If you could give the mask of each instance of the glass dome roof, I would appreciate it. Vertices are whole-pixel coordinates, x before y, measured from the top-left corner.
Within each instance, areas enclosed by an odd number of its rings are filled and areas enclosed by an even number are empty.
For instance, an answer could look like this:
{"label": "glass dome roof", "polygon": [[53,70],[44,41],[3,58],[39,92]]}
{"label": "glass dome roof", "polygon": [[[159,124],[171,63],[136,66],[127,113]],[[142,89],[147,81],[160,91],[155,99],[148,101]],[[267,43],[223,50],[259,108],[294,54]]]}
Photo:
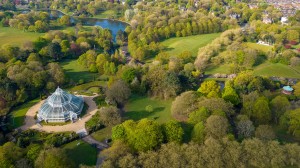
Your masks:
{"label": "glass dome roof", "polygon": [[290,86],[285,86],[282,88],[286,91],[292,92],[294,89]]}
{"label": "glass dome roof", "polygon": [[83,99],[84,98],[75,96],[64,91],[58,87],[54,93],[46,99],[39,110],[38,115],[39,120],[44,120],[48,122],[63,122],[71,119],[72,121],[74,114],[76,119],[81,112],[83,107]]}

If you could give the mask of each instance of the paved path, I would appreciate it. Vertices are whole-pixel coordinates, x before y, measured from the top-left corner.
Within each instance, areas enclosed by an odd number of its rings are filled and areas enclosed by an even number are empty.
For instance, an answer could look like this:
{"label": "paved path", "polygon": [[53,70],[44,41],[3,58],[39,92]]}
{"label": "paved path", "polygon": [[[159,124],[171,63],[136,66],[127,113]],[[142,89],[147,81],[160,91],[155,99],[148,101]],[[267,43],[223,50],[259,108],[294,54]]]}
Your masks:
{"label": "paved path", "polygon": [[86,122],[98,111],[96,103],[92,99],[98,95],[94,95],[96,96],[83,96],[84,98],[85,103],[87,103],[89,107],[85,115],[79,120],[74,123],[58,126],[53,126],[47,125],[41,126],[36,124],[36,119],[34,119],[34,117],[39,109],[43,102],[43,101],[40,102],[30,108],[27,112],[25,118],[25,125],[19,127],[21,130],[34,129],[47,132],[59,132],[72,131],[76,132],[80,130],[85,129],[85,122]]}
{"label": "paved path", "polygon": [[93,138],[92,136],[88,135],[89,136],[85,136],[85,137],[81,139],[84,141],[92,145],[96,145],[97,149],[98,149],[97,160],[96,164],[96,168],[100,168],[105,158],[101,155],[101,151],[109,147],[110,146],[106,144],[98,141]]}
{"label": "paved path", "polygon": [[92,136],[88,135],[89,136],[85,136],[85,137],[81,139],[88,143],[94,145],[92,144],[96,145],[99,150],[101,150],[105,149],[109,147],[107,144],[100,142],[94,139]]}

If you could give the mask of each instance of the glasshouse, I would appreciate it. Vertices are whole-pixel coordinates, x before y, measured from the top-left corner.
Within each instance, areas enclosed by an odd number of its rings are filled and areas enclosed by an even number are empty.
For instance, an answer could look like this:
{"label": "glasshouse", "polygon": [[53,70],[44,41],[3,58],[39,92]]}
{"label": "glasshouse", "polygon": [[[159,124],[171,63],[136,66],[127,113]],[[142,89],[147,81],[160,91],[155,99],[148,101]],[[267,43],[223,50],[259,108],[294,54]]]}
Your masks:
{"label": "glasshouse", "polygon": [[73,121],[76,120],[78,115],[80,115],[84,105],[84,102],[83,97],[78,97],[68,93],[64,91],[58,87],[54,93],[45,100],[45,101],[39,109],[37,117],[39,121],[52,122],[65,122],[69,120]]}

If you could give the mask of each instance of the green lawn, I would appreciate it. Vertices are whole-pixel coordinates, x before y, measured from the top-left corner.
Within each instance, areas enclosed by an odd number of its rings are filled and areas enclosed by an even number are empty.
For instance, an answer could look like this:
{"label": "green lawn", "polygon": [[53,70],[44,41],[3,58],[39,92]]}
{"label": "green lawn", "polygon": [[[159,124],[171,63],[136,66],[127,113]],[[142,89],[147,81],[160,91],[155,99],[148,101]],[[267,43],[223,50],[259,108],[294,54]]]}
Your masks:
{"label": "green lawn", "polygon": [[272,50],[273,47],[272,46],[268,46],[255,43],[248,42],[244,44],[248,45],[247,46],[253,49],[255,49],[265,52],[265,53]]}
{"label": "green lawn", "polygon": [[24,119],[25,115],[29,109],[30,108],[34,105],[40,101],[40,99],[36,99],[34,100],[33,100],[29,102],[27,102],[13,109],[11,113],[12,119],[11,117],[11,122],[13,126],[13,128],[17,128],[23,125],[24,123]]}
{"label": "green lawn", "polygon": [[196,56],[200,47],[202,47],[206,45],[216,38],[219,37],[220,33],[216,33],[214,34],[209,34],[199,35],[184,37],[178,37],[169,39],[162,42],[162,45],[166,47],[167,47],[166,50],[167,51],[171,54],[172,54],[176,55],[181,53],[184,51],[188,51],[192,52],[193,56]]}
{"label": "green lawn", "polygon": [[66,152],[69,159],[74,161],[77,168],[80,164],[90,166],[95,166],[97,161],[97,150],[96,148],[81,140],[77,140],[72,142],[71,142],[63,146],[63,148]]}
{"label": "green lawn", "polygon": [[276,63],[276,64],[267,62],[262,64],[254,68],[254,73],[255,75],[268,76],[266,77],[274,76],[278,77],[295,78],[300,78],[300,73],[296,71],[292,68],[290,66],[278,63]]}
{"label": "green lawn", "polygon": [[73,60],[67,59],[61,62],[60,63],[60,64],[64,70],[67,77],[75,82],[78,82],[81,78],[85,82],[94,81],[92,80],[98,76],[98,74],[96,73],[92,73],[88,71],[88,69],[79,64],[77,60]]}
{"label": "green lawn", "polygon": [[69,89],[69,90],[73,92],[78,91],[83,91],[88,90],[92,91],[96,89],[94,88],[99,88],[99,86],[103,86],[102,87],[106,86],[106,81],[95,81],[91,82],[75,86]]}
{"label": "green lawn", "polygon": [[107,139],[110,139],[111,137],[111,135],[112,127],[106,127],[104,128],[99,130],[91,134],[92,137],[98,141],[103,142]]}
{"label": "green lawn", "polygon": [[7,27],[0,27],[0,46],[4,45],[5,44],[19,46],[23,44],[24,42],[29,41],[33,41],[37,39],[40,36],[44,35],[43,33],[27,32],[25,32],[21,30],[13,28]]}
{"label": "green lawn", "polygon": [[230,74],[230,65],[228,64],[225,64],[217,66],[212,66],[208,67],[205,71],[205,74],[214,74],[218,73],[223,74]]}
{"label": "green lawn", "polygon": [[[128,103],[126,104],[125,109],[125,117],[128,119],[139,120],[143,118],[147,118],[154,119],[159,122],[162,123],[169,121],[172,117],[171,116],[171,108],[172,100],[164,100],[154,99],[144,96],[139,96],[133,95],[130,99]],[[154,111],[152,112],[147,112],[145,109],[146,105],[147,107],[148,105],[152,106]]]}

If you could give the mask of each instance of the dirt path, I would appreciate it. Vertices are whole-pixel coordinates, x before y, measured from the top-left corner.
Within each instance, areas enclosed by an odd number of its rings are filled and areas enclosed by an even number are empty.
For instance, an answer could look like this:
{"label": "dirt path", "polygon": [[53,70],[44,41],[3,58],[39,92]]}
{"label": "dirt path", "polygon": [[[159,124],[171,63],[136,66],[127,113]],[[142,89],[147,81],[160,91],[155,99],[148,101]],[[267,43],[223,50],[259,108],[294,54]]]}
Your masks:
{"label": "dirt path", "polygon": [[87,103],[89,107],[85,115],[79,120],[74,123],[72,123],[60,126],[51,126],[47,125],[43,126],[40,126],[36,124],[36,119],[34,119],[34,117],[36,113],[42,105],[43,101],[40,102],[30,108],[27,112],[25,118],[25,125],[24,125],[18,128],[22,130],[32,129],[35,129],[40,131],[51,132],[59,132],[72,131],[76,132],[80,130],[85,129],[85,122],[86,122],[96,113],[98,109],[96,104],[93,100],[93,98],[97,96],[98,95],[93,96],[83,96],[84,98],[85,103]]}

